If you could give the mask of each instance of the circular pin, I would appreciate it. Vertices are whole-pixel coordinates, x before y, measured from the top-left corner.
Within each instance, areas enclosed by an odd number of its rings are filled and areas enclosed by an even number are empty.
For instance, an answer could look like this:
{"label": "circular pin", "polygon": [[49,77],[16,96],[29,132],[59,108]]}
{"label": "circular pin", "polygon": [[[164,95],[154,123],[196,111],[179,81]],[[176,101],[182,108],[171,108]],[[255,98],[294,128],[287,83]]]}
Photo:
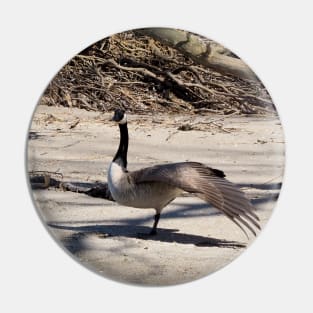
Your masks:
{"label": "circular pin", "polygon": [[284,136],[279,117],[269,93],[256,75],[244,61],[227,48],[214,41],[184,30],[165,28],[145,28],[127,31],[103,39],[91,45],[72,58],[52,79],[39,101],[31,120],[27,150],[27,167],[32,197],[42,222],[61,247],[83,265],[102,276],[122,282],[146,286],[160,286],[180,284],[198,279],[218,270],[228,264],[243,252],[261,232],[270,217],[280,192],[284,169]]}

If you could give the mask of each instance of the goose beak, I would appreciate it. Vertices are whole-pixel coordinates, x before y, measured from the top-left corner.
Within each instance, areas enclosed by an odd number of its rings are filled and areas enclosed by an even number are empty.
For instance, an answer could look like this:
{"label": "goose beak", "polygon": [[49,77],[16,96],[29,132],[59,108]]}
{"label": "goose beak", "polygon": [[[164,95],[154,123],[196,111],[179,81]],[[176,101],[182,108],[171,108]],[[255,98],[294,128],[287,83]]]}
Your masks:
{"label": "goose beak", "polygon": [[110,120],[110,121],[117,122],[118,122],[118,120],[115,114]]}
{"label": "goose beak", "polygon": [[114,114],[111,120],[111,121],[118,122],[119,121],[119,117],[117,113],[118,112],[114,112]]}

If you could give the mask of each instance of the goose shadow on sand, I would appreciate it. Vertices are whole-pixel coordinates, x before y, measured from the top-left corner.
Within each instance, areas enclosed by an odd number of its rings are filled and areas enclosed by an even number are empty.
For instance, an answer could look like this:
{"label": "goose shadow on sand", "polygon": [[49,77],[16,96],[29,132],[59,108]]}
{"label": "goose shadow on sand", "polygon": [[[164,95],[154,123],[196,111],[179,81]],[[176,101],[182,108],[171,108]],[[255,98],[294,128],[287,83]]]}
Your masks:
{"label": "goose shadow on sand", "polygon": [[110,238],[112,239],[120,237],[133,238],[148,240],[171,243],[188,244],[192,244],[198,247],[213,247],[239,249],[245,248],[247,244],[239,242],[197,235],[178,232],[178,229],[170,229],[158,228],[158,232],[157,235],[151,236],[146,236],[152,228],[145,226],[121,225],[95,225],[79,226],[67,225],[56,223],[48,223],[48,226],[55,229],[74,231],[74,233],[64,239],[64,245],[71,253],[76,253],[84,249],[83,241],[86,236],[95,236],[105,239]]}

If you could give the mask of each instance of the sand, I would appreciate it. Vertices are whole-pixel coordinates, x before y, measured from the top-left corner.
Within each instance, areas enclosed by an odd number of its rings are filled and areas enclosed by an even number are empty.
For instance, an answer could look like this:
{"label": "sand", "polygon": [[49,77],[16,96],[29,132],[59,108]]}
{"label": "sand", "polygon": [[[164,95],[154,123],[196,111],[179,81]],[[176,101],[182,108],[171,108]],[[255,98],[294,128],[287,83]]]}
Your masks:
{"label": "sand", "polygon": [[[68,254],[96,273],[115,280],[133,284],[157,286],[179,284],[194,280],[212,273],[228,264],[246,249],[254,240],[253,236],[248,240],[240,229],[215,209],[197,198],[185,196],[179,197],[164,209],[160,220],[158,235],[144,239],[136,234],[149,231],[153,223],[154,209],[138,209],[121,206],[114,202],[49,187],[51,188],[31,191],[39,215],[49,231]],[[221,120],[221,116],[215,115],[192,116],[184,115],[166,115],[158,114],[142,116],[134,115],[129,116],[130,143],[128,156],[129,170],[167,162],[190,161],[201,162],[224,171],[228,179],[238,184],[251,200],[261,221],[262,228],[266,224],[271,214],[280,190],[284,167],[284,140],[281,125],[277,116],[229,116]],[[77,182],[105,182],[109,164],[118,146],[119,136],[118,127],[110,121],[111,114],[104,114],[77,109],[58,107],[38,106],[30,130],[30,138],[28,146],[28,171],[49,171],[62,173],[64,181]],[[180,131],[178,127],[186,124],[191,125],[192,130]]]}

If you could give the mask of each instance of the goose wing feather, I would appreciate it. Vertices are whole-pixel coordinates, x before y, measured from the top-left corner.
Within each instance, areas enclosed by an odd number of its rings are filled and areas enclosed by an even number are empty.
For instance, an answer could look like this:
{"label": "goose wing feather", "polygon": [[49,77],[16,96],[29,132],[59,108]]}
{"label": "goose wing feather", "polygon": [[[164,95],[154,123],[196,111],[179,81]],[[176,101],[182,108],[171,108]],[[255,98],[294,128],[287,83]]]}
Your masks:
{"label": "goose wing feather", "polygon": [[250,202],[239,188],[226,179],[222,171],[207,167],[201,163],[193,162],[183,162],[179,163],[164,164],[146,168],[129,173],[135,184],[150,182],[162,182],[172,186],[194,194],[203,200],[211,204],[223,213],[238,226],[242,229],[244,233],[248,236],[243,226],[250,230],[256,236],[255,228],[260,229],[259,220],[258,216],[253,212],[253,208]]}

